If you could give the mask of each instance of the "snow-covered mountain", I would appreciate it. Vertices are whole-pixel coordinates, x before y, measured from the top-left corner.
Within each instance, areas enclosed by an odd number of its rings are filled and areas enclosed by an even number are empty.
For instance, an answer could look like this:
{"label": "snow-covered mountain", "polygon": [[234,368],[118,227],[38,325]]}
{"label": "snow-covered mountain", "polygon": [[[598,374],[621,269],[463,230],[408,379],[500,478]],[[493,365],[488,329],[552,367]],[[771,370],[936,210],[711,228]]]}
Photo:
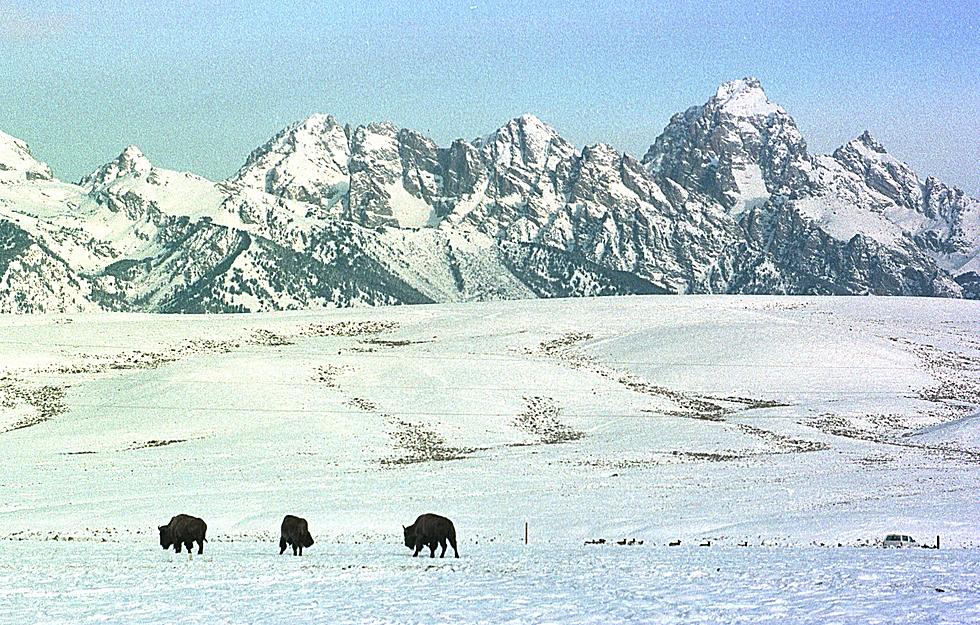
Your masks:
{"label": "snow-covered mountain", "polygon": [[0,312],[32,312],[106,309],[181,312],[255,311],[339,306],[640,293],[878,294],[980,297],[980,202],[932,178],[922,180],[866,133],[828,155],[811,155],[791,116],[768,98],[757,80],[749,78],[724,83],[706,103],[675,115],[641,160],[601,143],[579,149],[533,115],[517,117],[486,137],[442,147],[420,133],[384,122],[352,127],[320,114],[288,126],[253,152],[233,178],[218,182],[157,167],[134,145],[74,185],[62,182],[19,141],[0,132]]}

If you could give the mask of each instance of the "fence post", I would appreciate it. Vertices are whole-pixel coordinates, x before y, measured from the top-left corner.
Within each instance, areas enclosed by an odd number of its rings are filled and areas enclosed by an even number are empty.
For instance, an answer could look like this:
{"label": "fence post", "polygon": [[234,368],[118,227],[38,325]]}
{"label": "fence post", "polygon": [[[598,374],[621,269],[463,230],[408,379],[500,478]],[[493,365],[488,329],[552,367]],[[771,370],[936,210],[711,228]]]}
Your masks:
{"label": "fence post", "polygon": [[938,550],[940,547],[940,537],[941,536],[937,535],[936,540],[936,549]]}
{"label": "fence post", "polygon": [[524,539],[525,545],[528,545],[529,540],[529,536],[528,523],[526,520],[525,524],[525,528]]}

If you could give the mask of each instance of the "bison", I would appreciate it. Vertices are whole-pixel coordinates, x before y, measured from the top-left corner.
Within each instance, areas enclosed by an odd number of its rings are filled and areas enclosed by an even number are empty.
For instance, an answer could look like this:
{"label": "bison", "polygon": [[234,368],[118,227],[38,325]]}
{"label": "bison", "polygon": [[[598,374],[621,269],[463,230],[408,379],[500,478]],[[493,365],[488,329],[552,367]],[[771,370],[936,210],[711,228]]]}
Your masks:
{"label": "bison", "polygon": [[192,551],[194,542],[198,543],[199,547],[198,554],[203,554],[203,548],[206,537],[207,525],[202,519],[184,514],[180,514],[173,517],[167,525],[159,526],[161,548],[168,549],[172,544],[175,548],[176,553],[181,553],[181,545],[186,546],[189,555]]}
{"label": "bison", "polygon": [[437,544],[441,545],[442,549],[440,557],[444,557],[447,549],[447,539],[454,551],[455,557],[459,558],[457,547],[455,527],[450,519],[438,515],[429,513],[420,515],[412,525],[407,527],[403,526],[405,543],[407,547],[414,549],[413,557],[417,557],[423,546],[428,546],[430,550],[430,557],[434,559]]}
{"label": "bison", "polygon": [[302,555],[302,551],[304,547],[309,548],[315,543],[308,529],[308,524],[306,519],[291,515],[286,515],[282,521],[281,530],[281,536],[279,544],[280,548],[280,556],[284,553],[288,545],[292,547],[293,555]]}

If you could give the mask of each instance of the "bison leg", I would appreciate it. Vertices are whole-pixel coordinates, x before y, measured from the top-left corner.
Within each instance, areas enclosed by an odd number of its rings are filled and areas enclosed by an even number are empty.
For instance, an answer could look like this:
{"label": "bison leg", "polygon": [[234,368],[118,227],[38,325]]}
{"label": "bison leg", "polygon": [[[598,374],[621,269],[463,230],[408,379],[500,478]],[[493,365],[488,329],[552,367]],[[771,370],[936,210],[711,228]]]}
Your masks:
{"label": "bison leg", "polygon": [[437,541],[433,541],[428,545],[430,549],[430,558],[434,558],[435,556],[436,548],[438,544],[438,542]]}
{"label": "bison leg", "polygon": [[176,542],[178,543],[175,543],[175,552],[177,553],[181,553],[182,544],[180,542]]}
{"label": "bison leg", "polygon": [[301,556],[302,556],[303,548],[302,544],[300,544],[298,548],[298,555]]}
{"label": "bison leg", "polygon": [[198,554],[201,555],[203,554],[204,542],[203,538],[202,539],[198,541],[199,547]]}
{"label": "bison leg", "polygon": [[440,539],[439,543],[441,547],[441,551],[440,558],[444,558],[447,550],[447,543],[446,538],[441,538],[443,539]]}
{"label": "bison leg", "polygon": [[192,553],[193,551],[194,545],[194,541],[192,540],[188,540],[190,541],[184,542],[185,546],[188,553]]}
{"label": "bison leg", "polygon": [[458,553],[456,539],[454,531],[448,537],[449,543],[452,547],[454,551],[455,558],[460,558]]}
{"label": "bison leg", "polygon": [[416,542],[415,549],[413,556],[413,557],[417,557],[419,554],[423,546],[423,544],[420,540]]}
{"label": "bison leg", "polygon": [[287,543],[285,539],[286,538],[281,538],[279,543],[280,549],[280,555],[282,555],[285,551],[287,547]]}

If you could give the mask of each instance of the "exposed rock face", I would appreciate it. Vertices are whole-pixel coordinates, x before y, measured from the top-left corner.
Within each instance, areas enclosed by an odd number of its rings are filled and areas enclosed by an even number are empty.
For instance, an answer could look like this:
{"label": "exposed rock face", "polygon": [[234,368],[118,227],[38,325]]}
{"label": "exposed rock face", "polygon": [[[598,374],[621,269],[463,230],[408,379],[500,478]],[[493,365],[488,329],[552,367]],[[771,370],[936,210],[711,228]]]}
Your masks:
{"label": "exposed rock face", "polygon": [[650,293],[876,294],[980,297],[980,202],[931,178],[921,180],[866,132],[829,155],[811,155],[791,116],[768,99],[757,80],[749,78],[723,84],[707,102],[674,116],[641,161],[601,143],[579,149],[531,114],[515,118],[484,138],[441,147],[420,133],[383,122],[350,128],[323,114],[288,126],[254,151],[232,179],[215,183],[194,175],[157,168],[134,145],[75,185],[58,182],[21,141],[0,133],[0,312],[33,312],[111,309],[180,312],[260,311],[299,308],[512,298]]}
{"label": "exposed rock face", "polygon": [[811,167],[805,141],[791,117],[780,107],[769,101],[757,79],[747,78],[726,83],[702,106],[696,106],[674,116],[663,133],[649,149],[643,160],[649,170],[675,180],[685,188],[700,191],[711,197],[736,214],[760,205],[777,191],[793,196],[808,192],[811,183],[806,173]]}

